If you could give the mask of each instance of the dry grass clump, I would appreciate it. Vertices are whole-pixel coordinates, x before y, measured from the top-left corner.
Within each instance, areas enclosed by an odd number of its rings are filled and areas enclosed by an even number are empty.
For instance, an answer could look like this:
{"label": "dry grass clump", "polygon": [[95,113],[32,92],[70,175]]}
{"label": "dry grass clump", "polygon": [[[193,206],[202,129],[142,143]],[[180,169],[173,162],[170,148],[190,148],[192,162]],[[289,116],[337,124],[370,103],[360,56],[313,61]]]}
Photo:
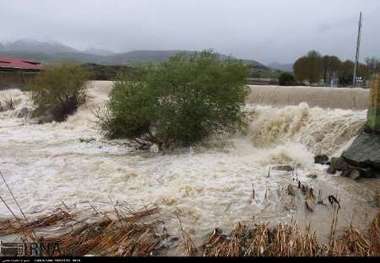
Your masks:
{"label": "dry grass clump", "polygon": [[[113,211],[105,213],[99,212],[96,208],[91,207],[95,213],[90,213],[86,211],[85,215],[65,209],[58,209],[49,215],[37,217],[33,220],[19,219],[6,220],[0,221],[0,236],[15,234],[19,235],[26,241],[47,244],[55,243],[59,244],[59,251],[55,251],[53,256],[81,256],[91,254],[105,256],[143,256],[166,255],[171,248],[177,247],[180,238],[168,234],[163,222],[159,219],[160,215],[158,207],[152,207],[134,211],[128,208],[115,206]],[[374,219],[367,231],[360,231],[350,224],[338,237],[336,233],[337,212],[332,221],[330,239],[327,244],[320,243],[315,233],[311,231],[310,225],[302,230],[296,223],[270,226],[266,224],[245,225],[239,222],[230,233],[226,234],[219,228],[214,229],[202,246],[197,247],[193,241],[190,234],[183,229],[182,222],[177,214],[182,238],[182,254],[188,256],[218,256],[229,257],[252,256],[278,256],[282,257],[303,256],[380,256],[380,212]],[[49,234],[48,229],[53,229],[53,234]]]}
{"label": "dry grass clump", "polygon": [[248,226],[238,223],[229,235],[224,235],[220,229],[215,229],[209,237],[208,241],[203,245],[204,249],[204,256],[314,256],[318,255],[320,248],[315,235],[308,230],[304,232],[299,229],[296,225],[288,225],[280,224],[272,228],[271,228],[266,224],[257,224],[250,228]]}
{"label": "dry grass clump", "polygon": [[372,248],[374,252],[378,255],[380,255],[380,213],[378,213],[376,217],[374,219],[369,229],[369,239],[372,245]]}
{"label": "dry grass clump", "polygon": [[333,251],[333,255],[342,256],[380,256],[380,213],[378,213],[371,224],[367,232],[361,232],[353,226],[351,225],[345,230],[342,236],[335,244]]}
{"label": "dry grass clump", "polygon": [[341,237],[337,239],[331,240],[329,244],[323,244],[319,243],[316,235],[308,227],[304,230],[300,229],[296,224],[289,225],[285,224],[279,224],[273,227],[269,227],[268,224],[257,224],[252,227],[238,223],[230,234],[223,234],[222,230],[217,228],[209,235],[208,239],[202,247],[204,256],[220,256],[227,257],[250,256],[282,256],[286,257],[297,256],[380,256],[380,212],[374,220],[367,233],[361,232],[351,225],[346,229]]}
{"label": "dry grass clump", "polygon": [[190,234],[183,229],[182,224],[181,222],[180,225],[182,238],[182,242],[184,254],[186,256],[197,256],[199,251],[192,239]]}
{"label": "dry grass clump", "polygon": [[331,249],[332,255],[337,256],[370,256],[374,255],[374,251],[372,249],[371,242],[361,233],[355,228],[353,226],[349,226],[344,232],[341,238],[337,241],[336,241]]}
{"label": "dry grass clump", "polygon": [[38,217],[31,222],[27,221],[17,218],[7,219],[0,221],[0,236],[23,233],[25,234],[27,233],[32,234],[33,230],[38,228],[47,227],[60,223],[64,223],[68,221],[73,219],[73,214],[63,209],[59,208],[51,214],[45,215]]}
{"label": "dry grass clump", "polygon": [[[0,235],[18,234],[21,235],[22,239],[31,242],[37,242],[44,244],[55,243],[59,244],[59,251],[55,251],[54,256],[80,256],[91,254],[109,256],[139,256],[156,255],[167,248],[168,244],[169,234],[160,232],[158,226],[163,223],[152,216],[160,214],[157,206],[150,208],[145,208],[138,211],[126,211],[122,209],[114,209],[114,211],[107,213],[101,213],[97,211],[89,217],[82,218],[77,214],[64,209],[60,209],[49,215],[40,217],[28,222],[24,220],[13,219],[0,222]],[[56,227],[54,233],[62,233],[44,237],[35,233],[52,226]]]}

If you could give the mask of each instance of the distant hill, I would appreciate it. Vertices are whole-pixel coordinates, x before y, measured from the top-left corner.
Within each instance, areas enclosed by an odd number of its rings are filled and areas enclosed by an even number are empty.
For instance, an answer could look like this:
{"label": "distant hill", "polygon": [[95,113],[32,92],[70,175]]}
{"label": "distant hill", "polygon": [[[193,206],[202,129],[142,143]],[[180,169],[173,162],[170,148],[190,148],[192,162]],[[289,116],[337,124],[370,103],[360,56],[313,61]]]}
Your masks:
{"label": "distant hill", "polygon": [[92,55],[105,56],[109,56],[115,54],[114,52],[107,50],[94,48],[90,48],[85,50],[84,49],[83,53],[92,54]]}
{"label": "distant hill", "polygon": [[190,53],[189,51],[175,50],[167,50],[163,51],[153,50],[138,50],[136,51],[132,51],[124,53],[116,54],[110,56],[110,59],[111,63],[116,64],[129,64],[150,63],[154,63],[166,61],[169,57],[173,56],[180,52]]}
{"label": "distant hill", "polygon": [[[181,50],[138,50],[136,51],[132,51],[124,53],[116,54],[109,56],[110,61],[108,62],[111,64],[127,65],[131,65],[145,63],[155,63],[162,62],[167,60],[171,57],[179,53],[192,54],[197,51]],[[258,68],[267,69],[266,66],[256,61],[243,59],[242,61],[247,64],[252,65]],[[223,59],[229,58],[228,56],[221,54],[217,54]]]}
{"label": "distant hill", "polygon": [[13,42],[3,43],[2,47],[0,47],[3,51],[22,52],[26,52],[24,51],[35,53],[53,54],[58,53],[64,53],[77,52],[77,50],[71,47],[55,42],[43,42],[34,40],[22,39],[23,40],[18,40]]}
{"label": "distant hill", "polygon": [[20,58],[35,60],[43,63],[58,62],[69,62],[86,63],[90,63],[107,64],[107,59],[101,56],[83,53],[81,52],[69,52],[49,54],[43,52],[21,51],[4,51],[0,50],[0,56]]}
{"label": "distant hill", "polygon": [[274,63],[269,64],[268,66],[271,68],[287,72],[293,72],[293,64],[289,63],[290,64],[283,64],[274,62]]}
{"label": "distant hill", "polygon": [[[44,63],[63,61],[71,61],[81,63],[93,63],[107,65],[133,65],[145,63],[156,63],[164,61],[170,57],[180,52],[188,53],[190,54],[196,51],[180,50],[140,50],[123,53],[114,53],[110,51],[98,49],[89,49],[82,51],[73,48],[56,42],[43,42],[32,40],[18,40],[18,41],[7,43],[0,43],[0,56],[7,56],[31,59],[40,61]],[[253,60],[241,59],[246,63],[256,68],[265,70],[268,69],[265,65]],[[220,58],[227,58],[227,55],[219,54]]]}

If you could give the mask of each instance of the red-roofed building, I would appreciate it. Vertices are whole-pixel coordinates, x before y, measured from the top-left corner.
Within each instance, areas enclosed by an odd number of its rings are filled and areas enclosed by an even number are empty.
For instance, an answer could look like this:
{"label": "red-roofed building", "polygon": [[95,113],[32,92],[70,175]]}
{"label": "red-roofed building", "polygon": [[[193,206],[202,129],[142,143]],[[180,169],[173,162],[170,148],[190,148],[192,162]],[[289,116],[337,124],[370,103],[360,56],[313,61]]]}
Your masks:
{"label": "red-roofed building", "polygon": [[4,57],[0,57],[0,89],[17,88],[23,88],[27,85],[28,81],[34,78],[38,72],[42,70],[42,66],[41,63],[25,59]]}
{"label": "red-roofed building", "polygon": [[0,57],[0,70],[12,70],[31,71],[39,71],[43,68],[42,67],[41,63],[29,60],[22,59],[16,58],[12,58]]}

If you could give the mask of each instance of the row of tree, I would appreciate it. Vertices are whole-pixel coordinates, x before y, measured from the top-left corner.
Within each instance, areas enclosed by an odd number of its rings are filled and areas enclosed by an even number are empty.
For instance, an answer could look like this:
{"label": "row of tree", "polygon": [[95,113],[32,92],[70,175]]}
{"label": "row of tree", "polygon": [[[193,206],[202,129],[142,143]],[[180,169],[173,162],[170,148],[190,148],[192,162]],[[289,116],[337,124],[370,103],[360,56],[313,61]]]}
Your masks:
{"label": "row of tree", "polygon": [[[316,51],[310,51],[307,55],[299,58],[297,60],[293,66],[293,69],[296,80],[302,82],[307,81],[310,83],[319,83],[322,81],[326,84],[330,84],[332,80],[338,82],[338,84],[344,86],[352,84],[353,78],[353,73],[355,64],[351,60],[341,61],[337,56],[322,55]],[[359,63],[356,75],[366,81],[374,72],[380,72],[380,60],[375,58],[366,58],[366,64]]]}

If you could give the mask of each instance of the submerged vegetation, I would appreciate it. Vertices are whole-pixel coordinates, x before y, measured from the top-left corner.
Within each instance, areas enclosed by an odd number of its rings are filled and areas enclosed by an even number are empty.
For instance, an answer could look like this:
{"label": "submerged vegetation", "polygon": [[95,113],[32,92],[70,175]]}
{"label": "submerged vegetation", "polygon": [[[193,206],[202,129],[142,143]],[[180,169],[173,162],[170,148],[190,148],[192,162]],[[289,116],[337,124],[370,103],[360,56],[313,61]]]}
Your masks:
{"label": "submerged vegetation", "polygon": [[206,51],[192,55],[182,54],[171,57],[169,61],[147,67],[139,81],[131,80],[123,74],[115,83],[105,112],[99,114],[100,125],[107,138],[127,138],[135,141],[142,145],[156,144],[161,148],[167,148],[173,146],[188,146],[200,141],[211,134],[226,131],[235,131],[241,128],[243,124],[243,114],[241,107],[244,103],[247,92],[247,88],[245,84],[247,75],[247,68],[242,62],[230,59],[220,60],[216,54]]}
{"label": "submerged vegetation", "polygon": [[34,111],[34,116],[41,117],[48,121],[64,121],[68,115],[73,114],[79,106],[85,102],[86,96],[86,89],[85,84],[89,77],[89,73],[79,65],[67,63],[48,67],[43,71],[31,82],[30,87],[32,94],[32,99],[36,107]]}

